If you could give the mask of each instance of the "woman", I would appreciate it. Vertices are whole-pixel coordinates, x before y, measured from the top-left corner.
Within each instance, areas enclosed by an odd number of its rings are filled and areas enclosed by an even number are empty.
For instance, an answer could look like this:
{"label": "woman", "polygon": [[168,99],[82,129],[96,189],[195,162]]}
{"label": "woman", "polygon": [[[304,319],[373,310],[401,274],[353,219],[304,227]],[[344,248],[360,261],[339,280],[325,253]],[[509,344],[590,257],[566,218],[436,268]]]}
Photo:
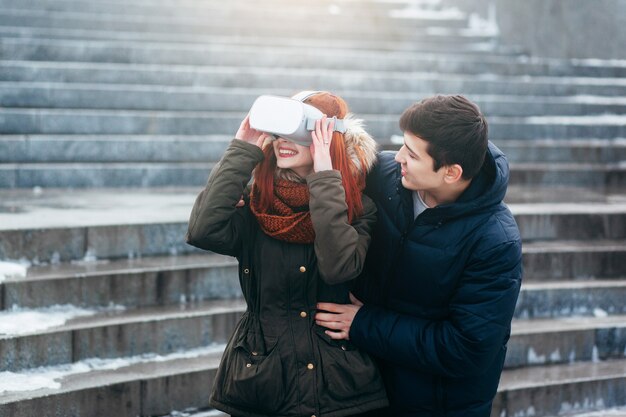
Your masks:
{"label": "woman", "polygon": [[[361,272],[375,219],[375,207],[372,201],[362,194],[366,174],[375,160],[375,143],[356,121],[347,119],[346,133],[333,132],[333,121],[327,124],[326,116],[316,122],[310,147],[302,146],[279,137],[274,139],[251,128],[248,117],[243,121],[233,141],[211,174],[206,187],[198,196],[191,215],[187,241],[194,246],[237,257],[239,261],[239,276],[247,308],[227,346],[214,382],[211,405],[232,415],[245,417],[264,416],[350,416],[387,406],[387,401],[380,375],[371,359],[346,341],[336,342],[313,320],[319,301],[349,302],[350,282]],[[330,117],[345,118],[349,109],[343,99],[326,92],[318,92],[304,100]],[[252,191],[245,190],[254,168]],[[235,207],[243,194],[245,202],[243,207]]]}

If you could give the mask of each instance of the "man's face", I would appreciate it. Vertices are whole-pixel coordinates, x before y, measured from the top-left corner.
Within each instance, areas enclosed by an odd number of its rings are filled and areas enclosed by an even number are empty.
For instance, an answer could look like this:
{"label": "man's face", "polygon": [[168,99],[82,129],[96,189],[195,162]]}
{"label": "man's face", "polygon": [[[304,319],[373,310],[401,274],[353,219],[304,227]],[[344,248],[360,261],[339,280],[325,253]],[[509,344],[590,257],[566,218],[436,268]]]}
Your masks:
{"label": "man's face", "polygon": [[433,171],[434,163],[434,159],[427,153],[428,142],[416,136],[409,132],[404,132],[404,144],[396,155],[395,160],[401,165],[402,173],[402,184],[405,188],[416,191],[426,191],[436,189],[444,184],[445,167],[441,167],[438,171]]}

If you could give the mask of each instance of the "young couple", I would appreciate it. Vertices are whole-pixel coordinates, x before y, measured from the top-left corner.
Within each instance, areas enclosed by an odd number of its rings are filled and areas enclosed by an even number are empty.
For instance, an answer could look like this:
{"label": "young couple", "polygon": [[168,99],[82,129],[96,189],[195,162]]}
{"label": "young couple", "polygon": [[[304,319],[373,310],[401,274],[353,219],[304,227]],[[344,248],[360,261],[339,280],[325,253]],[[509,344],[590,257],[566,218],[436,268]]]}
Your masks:
{"label": "young couple", "polygon": [[[399,119],[405,142],[399,151],[376,153],[375,142],[349,114],[345,100],[324,91],[295,95],[296,99],[321,111],[325,116],[305,125],[307,132],[285,136],[253,129],[248,115],[197,199],[191,214],[187,241],[194,246],[239,258],[239,279],[248,306],[226,348],[216,376],[210,404],[234,416],[266,417],[291,416],[489,417],[505,356],[510,326],[521,282],[521,240],[514,218],[503,202],[510,170],[503,154],[487,140],[487,123],[477,106],[462,96],[436,96],[411,105]],[[254,171],[254,183],[247,187]]]}

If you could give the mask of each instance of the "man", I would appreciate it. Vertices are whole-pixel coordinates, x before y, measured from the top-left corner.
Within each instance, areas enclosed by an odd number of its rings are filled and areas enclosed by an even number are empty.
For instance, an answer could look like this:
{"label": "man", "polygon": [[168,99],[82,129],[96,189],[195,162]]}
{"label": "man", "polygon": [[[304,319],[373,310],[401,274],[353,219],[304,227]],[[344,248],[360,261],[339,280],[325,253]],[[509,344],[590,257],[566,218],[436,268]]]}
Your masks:
{"label": "man", "polygon": [[378,221],[366,264],[366,279],[357,287],[351,305],[318,303],[317,324],[328,328],[327,332],[333,339],[346,339],[379,358],[392,409],[380,415],[403,417],[489,417],[504,361],[511,322],[520,288],[522,271],[521,238],[512,214],[502,201],[506,193],[509,171],[505,155],[487,140],[487,122],[477,106],[462,96],[436,96],[414,104],[401,115],[400,126],[404,134],[404,145],[397,153],[381,152],[377,166],[368,178],[367,192],[378,205]]}

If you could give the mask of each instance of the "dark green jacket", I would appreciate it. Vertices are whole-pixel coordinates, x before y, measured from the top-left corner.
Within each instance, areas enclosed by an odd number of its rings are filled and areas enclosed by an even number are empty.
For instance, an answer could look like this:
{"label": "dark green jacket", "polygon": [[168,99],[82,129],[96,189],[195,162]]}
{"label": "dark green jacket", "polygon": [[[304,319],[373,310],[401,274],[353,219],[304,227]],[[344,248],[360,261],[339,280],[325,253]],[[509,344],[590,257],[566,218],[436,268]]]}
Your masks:
{"label": "dark green jacket", "polygon": [[375,365],[369,356],[346,341],[332,341],[314,321],[317,301],[347,303],[350,282],[361,273],[375,220],[376,207],[369,198],[363,197],[364,213],[350,225],[347,221],[347,208],[339,171],[325,171],[312,174],[306,178],[310,193],[310,211],[316,235],[314,244],[295,244],[277,240],[263,233],[247,204],[242,208],[234,208],[242,195],[247,199],[246,190],[253,168],[264,158],[260,148],[235,139],[210,175],[207,186],[198,196],[191,215],[187,241],[197,247],[237,257],[239,261],[239,276],[247,308],[227,346],[215,380],[211,400],[213,407],[237,416],[346,416],[385,406],[387,401],[381,378]]}

